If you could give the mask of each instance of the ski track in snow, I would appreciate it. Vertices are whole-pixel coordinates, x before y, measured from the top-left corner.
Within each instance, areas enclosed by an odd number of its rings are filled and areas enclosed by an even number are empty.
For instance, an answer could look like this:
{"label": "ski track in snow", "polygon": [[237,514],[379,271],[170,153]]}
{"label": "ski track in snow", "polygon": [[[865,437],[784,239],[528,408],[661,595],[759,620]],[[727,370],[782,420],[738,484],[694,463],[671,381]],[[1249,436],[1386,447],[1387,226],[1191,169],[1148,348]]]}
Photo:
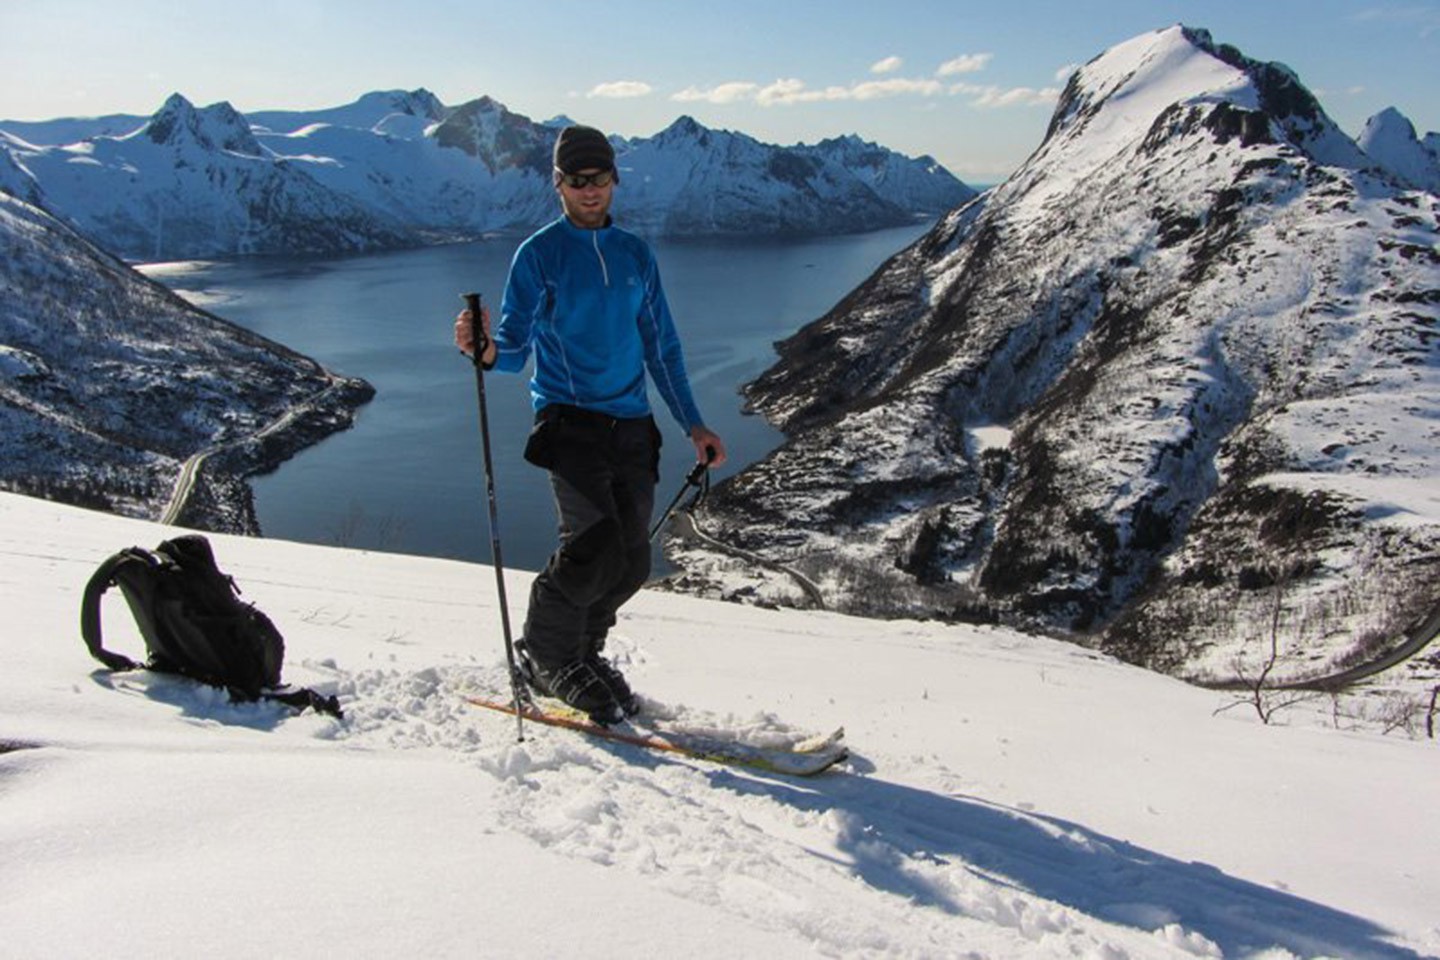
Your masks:
{"label": "ski track in snow", "polygon": [[[903,957],[1051,956],[1104,958],[1327,955],[1338,944],[1351,944],[1349,956],[1416,956],[1376,941],[1379,931],[1363,920],[1225,874],[1208,865],[1180,862],[1062,821],[968,796],[957,789],[963,778],[942,764],[927,760],[918,787],[883,779],[861,754],[835,772],[812,779],[786,778],[671,757],[528,723],[525,741],[516,743],[514,719],[466,706],[465,693],[506,689],[502,668],[457,667],[346,673],[312,663],[311,668],[332,671],[348,717],[319,734],[370,748],[444,750],[494,780],[492,821],[550,852],[637,874],[682,897],[766,930],[793,935],[821,957]],[[740,730],[747,743],[792,741],[806,734],[764,714],[745,720],[652,703],[651,708],[688,726]],[[643,659],[643,653],[622,639],[620,661]],[[1273,945],[1281,942],[1306,949],[1300,955]],[[1373,953],[1354,947],[1368,941]]]}

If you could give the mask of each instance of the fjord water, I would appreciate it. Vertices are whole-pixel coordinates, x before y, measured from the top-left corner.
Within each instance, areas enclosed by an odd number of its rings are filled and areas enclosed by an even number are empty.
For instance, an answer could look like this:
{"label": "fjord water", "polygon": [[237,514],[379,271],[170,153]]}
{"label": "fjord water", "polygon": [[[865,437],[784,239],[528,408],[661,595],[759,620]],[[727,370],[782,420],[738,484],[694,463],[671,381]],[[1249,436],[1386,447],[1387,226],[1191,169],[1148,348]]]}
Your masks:
{"label": "fjord water", "polygon": [[[349,431],[336,434],[252,483],[262,530],[266,537],[488,562],[490,547],[474,368],[451,344],[452,324],[464,292],[479,291],[497,319],[508,264],[520,237],[502,237],[471,243],[337,259],[254,259],[230,262],[153,265],[145,271],[213,312],[313,357],[333,370],[369,380],[378,391]],[[774,361],[773,343],[820,316],[893,254],[923,233],[926,224],[865,234],[798,241],[695,241],[654,243],[666,292],[682,336],[692,385],[705,420],[726,440],[732,461],[713,475],[717,481],[774,449],[782,436],[759,417],[743,414],[739,388]],[[489,374],[486,385],[503,553],[507,566],[539,570],[555,543],[554,514],[546,476],[519,455],[533,417],[525,375]],[[664,443],[656,516],[673,497],[694,461],[693,448],[662,403],[651,394]]]}

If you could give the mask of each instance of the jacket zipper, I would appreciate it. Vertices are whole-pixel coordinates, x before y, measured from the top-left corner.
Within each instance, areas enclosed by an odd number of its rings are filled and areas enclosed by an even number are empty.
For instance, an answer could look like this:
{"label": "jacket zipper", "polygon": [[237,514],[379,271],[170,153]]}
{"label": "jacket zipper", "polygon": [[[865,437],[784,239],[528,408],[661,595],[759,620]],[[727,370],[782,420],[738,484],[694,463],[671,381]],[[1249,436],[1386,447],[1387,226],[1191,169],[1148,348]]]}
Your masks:
{"label": "jacket zipper", "polygon": [[608,288],[610,285],[610,279],[608,273],[608,267],[600,247],[599,240],[599,230],[592,230],[592,243],[602,269],[602,274],[604,278],[604,285]]}

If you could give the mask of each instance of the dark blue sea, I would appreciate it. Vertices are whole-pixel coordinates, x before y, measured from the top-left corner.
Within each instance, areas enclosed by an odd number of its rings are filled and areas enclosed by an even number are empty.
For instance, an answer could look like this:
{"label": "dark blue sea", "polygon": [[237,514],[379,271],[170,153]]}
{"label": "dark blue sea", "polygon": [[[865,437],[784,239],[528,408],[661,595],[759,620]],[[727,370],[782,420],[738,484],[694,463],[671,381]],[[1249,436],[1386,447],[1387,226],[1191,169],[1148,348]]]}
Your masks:
{"label": "dark blue sea", "polygon": [[[355,428],[319,443],[253,483],[262,531],[267,537],[468,560],[491,560],[474,370],[451,344],[452,324],[464,292],[478,290],[496,313],[517,236],[472,243],[338,259],[264,259],[166,266],[149,272],[211,311],[307,354],[340,373],[363,377],[377,388],[377,397],[360,412]],[[774,362],[773,344],[820,316],[928,226],[915,226],[866,234],[800,241],[734,242],[659,242],[654,245],[669,301],[685,346],[692,384],[707,423],[726,440],[732,460],[714,475],[717,480],[764,456],[782,439],[761,417],[742,414],[739,388]],[[534,570],[543,565],[555,541],[553,509],[545,476],[519,456],[532,419],[526,375],[490,374],[486,381],[503,555],[507,566]],[[693,449],[662,403],[651,397],[665,441],[656,513],[673,498],[694,460]]]}

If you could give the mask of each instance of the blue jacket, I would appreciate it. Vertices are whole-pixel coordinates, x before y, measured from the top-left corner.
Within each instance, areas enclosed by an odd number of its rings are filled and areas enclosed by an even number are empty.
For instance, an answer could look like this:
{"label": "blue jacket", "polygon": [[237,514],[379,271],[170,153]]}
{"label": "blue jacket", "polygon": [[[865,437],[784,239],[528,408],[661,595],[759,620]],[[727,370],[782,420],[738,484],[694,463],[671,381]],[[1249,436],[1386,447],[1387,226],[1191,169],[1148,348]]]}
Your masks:
{"label": "blue jacket", "polygon": [[688,381],[680,341],[662,289],[657,263],[647,244],[640,237],[611,225],[595,231],[579,228],[562,216],[524,241],[512,261],[494,337],[498,350],[495,368],[513,373],[523,370],[533,349],[536,367],[530,385],[536,411],[550,404],[568,404],[618,417],[641,417],[650,413],[645,374],[647,369],[667,407],[686,432],[703,423]]}

